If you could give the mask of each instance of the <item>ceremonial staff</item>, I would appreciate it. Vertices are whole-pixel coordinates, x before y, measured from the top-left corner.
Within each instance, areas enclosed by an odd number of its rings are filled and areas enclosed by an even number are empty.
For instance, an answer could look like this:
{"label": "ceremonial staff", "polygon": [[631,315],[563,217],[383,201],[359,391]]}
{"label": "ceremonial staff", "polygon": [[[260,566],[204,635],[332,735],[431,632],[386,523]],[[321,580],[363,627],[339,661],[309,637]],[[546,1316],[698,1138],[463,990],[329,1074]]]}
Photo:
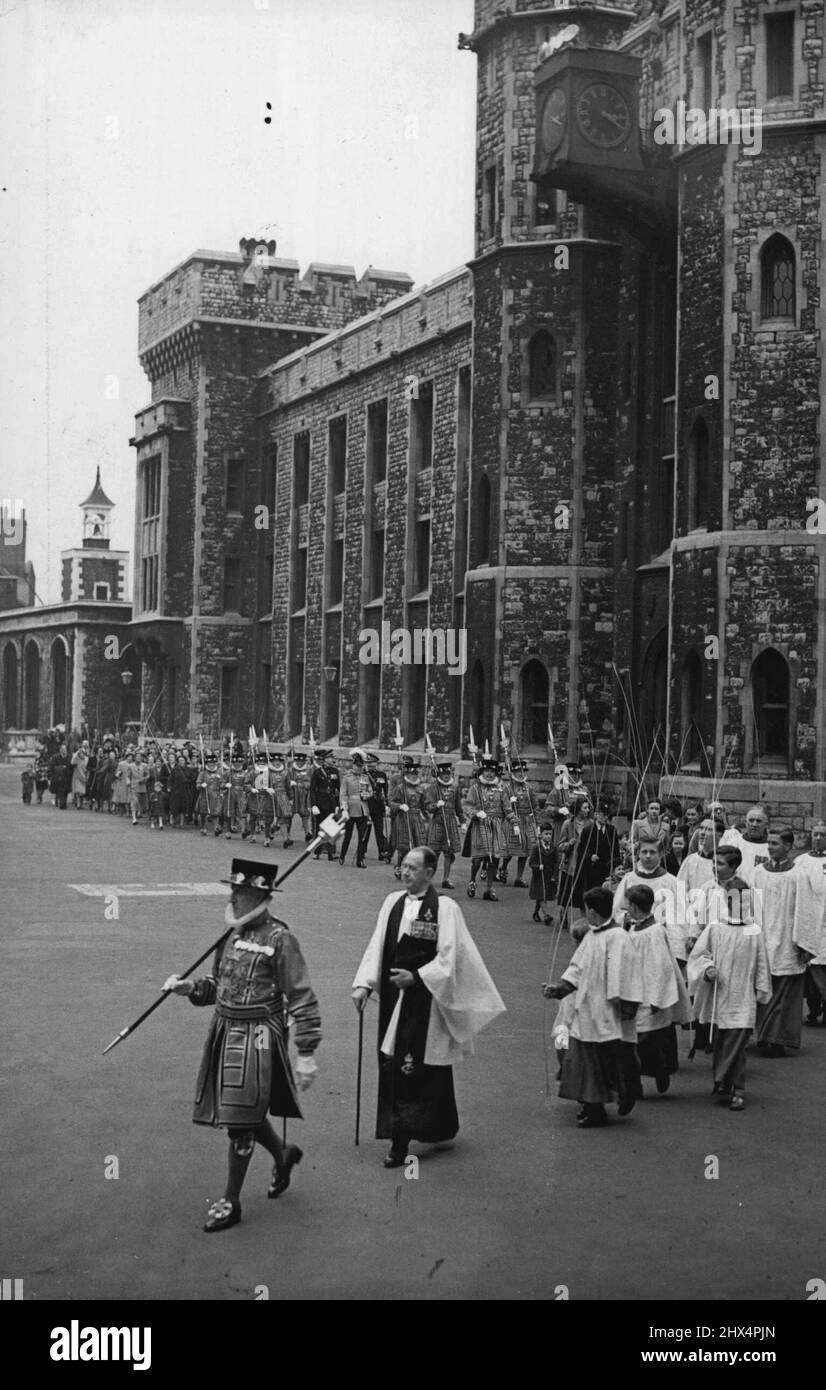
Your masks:
{"label": "ceremonial staff", "polygon": [[[401,750],[403,745],[403,739],[398,718],[395,719],[396,728],[396,734],[393,741],[397,748],[397,752],[399,765],[399,772],[402,784],[401,795],[406,798],[406,793],[404,789],[404,773]],[[412,834],[408,809],[405,813],[408,833],[408,849],[412,849]],[[406,801],[402,804],[407,804]]]}
{"label": "ceremonial staff", "polygon": [[[273,803],[274,819],[274,830],[277,829],[278,820],[276,795],[271,783],[271,768],[268,743],[268,737],[267,730],[264,728],[262,732],[267,769],[267,785],[264,789]],[[284,837],[289,839],[289,826]],[[256,735],[255,741],[257,750],[259,741]],[[251,732],[255,734],[254,725]],[[258,791],[262,790],[259,786]]]}
{"label": "ceremonial staff", "polygon": [[[318,833],[288,868],[278,877],[273,886],[273,892],[296,870],[323,841],[334,842],[343,833],[344,825],[338,820],[338,814],[334,813],[321,824]],[[103,1050],[104,1055],[137,1029],[145,1020],[173,991],[165,990],[135,1021],[120,1032]],[[210,954],[216,951],[228,938],[234,929],[231,925],[184,972],[177,977],[179,980],[186,979]]]}
{"label": "ceremonial staff", "polygon": [[[510,737],[506,734],[504,724],[500,724],[500,741],[504,753],[508,777],[511,788],[510,803],[516,805],[517,798],[513,793],[513,775],[510,754]],[[537,846],[539,846],[539,836],[529,784],[525,777],[525,786],[529,807],[529,814],[533,823],[534,832],[536,836]],[[541,847],[539,847],[540,867],[542,869]],[[522,842],[521,827],[518,831],[520,842]]]}
{"label": "ceremonial staff", "polygon": [[[429,735],[425,732],[425,745],[426,751],[430,759],[434,779],[438,785],[438,773],[435,760],[435,753]],[[450,835],[444,805],[441,807],[446,839],[446,847],[450,849]]]}

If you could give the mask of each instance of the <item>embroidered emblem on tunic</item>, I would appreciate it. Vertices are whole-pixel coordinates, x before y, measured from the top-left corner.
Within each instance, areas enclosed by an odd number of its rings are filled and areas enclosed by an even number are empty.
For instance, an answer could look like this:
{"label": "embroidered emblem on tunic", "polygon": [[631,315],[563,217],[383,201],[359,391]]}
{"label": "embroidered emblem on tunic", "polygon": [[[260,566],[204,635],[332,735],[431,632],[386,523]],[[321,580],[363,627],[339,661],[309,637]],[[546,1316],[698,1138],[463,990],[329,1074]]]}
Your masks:
{"label": "embroidered emblem on tunic", "polygon": [[414,1064],[412,1054],[408,1053],[405,1057],[404,1063],[401,1067],[401,1072],[405,1075],[412,1075],[414,1068]]}

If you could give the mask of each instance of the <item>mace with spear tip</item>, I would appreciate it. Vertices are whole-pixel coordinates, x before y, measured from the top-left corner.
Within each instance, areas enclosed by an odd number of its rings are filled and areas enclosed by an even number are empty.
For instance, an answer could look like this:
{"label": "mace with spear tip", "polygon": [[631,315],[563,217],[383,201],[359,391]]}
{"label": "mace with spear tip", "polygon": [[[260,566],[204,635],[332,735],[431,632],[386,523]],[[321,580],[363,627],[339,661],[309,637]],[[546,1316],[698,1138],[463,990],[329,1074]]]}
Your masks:
{"label": "mace with spear tip", "polygon": [[[401,795],[406,798],[404,771],[402,757],[403,737],[401,731],[399,719],[397,717],[395,721],[396,729],[396,734],[393,740],[397,750],[400,777],[402,785],[401,790]],[[409,809],[405,814],[407,824],[408,838],[408,849],[413,849],[412,835],[409,812]]]}
{"label": "mace with spear tip", "polygon": [[[273,892],[310,856],[319,845],[326,841],[334,843],[344,831],[344,825],[335,813],[323,821],[317,834],[296,859],[279,877],[273,885]],[[158,998],[132,1023],[122,1030],[103,1050],[103,1056],[136,1030],[173,991],[164,990]],[[234,928],[231,926],[194,961],[177,979],[185,979],[211,954],[215,952],[228,939]]]}

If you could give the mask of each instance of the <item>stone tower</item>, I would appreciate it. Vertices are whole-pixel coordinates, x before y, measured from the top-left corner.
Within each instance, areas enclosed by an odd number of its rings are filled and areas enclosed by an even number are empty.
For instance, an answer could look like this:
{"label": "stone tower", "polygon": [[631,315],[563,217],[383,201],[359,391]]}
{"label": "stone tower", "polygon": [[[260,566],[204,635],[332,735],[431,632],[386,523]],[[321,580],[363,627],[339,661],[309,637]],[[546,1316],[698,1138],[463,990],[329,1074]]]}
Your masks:
{"label": "stone tower", "polygon": [[268,508],[274,496],[276,458],[260,441],[258,422],[258,376],[273,362],[395,297],[410,285],[408,276],[356,277],[352,267],[314,263],[301,278],[297,262],[276,257],[276,244],[246,237],[237,253],[197,251],[140,297],[139,356],[152,387],[152,402],[136,416],[137,486],[133,639],[143,672],[143,707],[162,730],[246,731],[251,718],[259,722],[270,701],[273,529],[256,527],[256,508]]}
{"label": "stone tower", "polygon": [[[478,0],[474,34],[460,39],[478,58],[476,252],[474,262],[474,397],[469,562],[467,581],[468,647],[466,715],[477,737],[497,738],[501,721],[510,721],[519,748],[544,750],[549,722],[559,755],[580,756],[612,736],[614,705],[616,491],[624,412],[617,366],[635,332],[621,289],[624,269],[634,279],[637,243],[598,213],[600,183],[573,177],[570,167],[540,181],[536,178],[538,87],[555,58],[539,63],[543,42],[564,63],[576,56],[593,70],[587,81],[594,84],[615,66],[627,92],[629,60],[616,50],[635,20],[634,5],[565,7],[551,13],[539,2],[504,13],[495,0]],[[592,146],[598,169],[605,164],[605,151]]]}
{"label": "stone tower", "polygon": [[82,547],[61,551],[62,585],[61,602],[122,602],[126,600],[128,552],[111,550],[110,545],[110,520],[114,505],[102,488],[99,465],[93,489],[80,505],[83,513],[83,532]]}

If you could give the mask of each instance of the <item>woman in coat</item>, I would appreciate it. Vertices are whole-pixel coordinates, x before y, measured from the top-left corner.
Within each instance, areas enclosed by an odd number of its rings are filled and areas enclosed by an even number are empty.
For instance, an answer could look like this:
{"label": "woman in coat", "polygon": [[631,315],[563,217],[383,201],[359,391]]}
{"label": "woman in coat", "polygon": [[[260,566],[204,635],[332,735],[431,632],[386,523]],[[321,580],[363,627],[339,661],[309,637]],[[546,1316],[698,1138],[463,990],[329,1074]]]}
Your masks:
{"label": "woman in coat", "polygon": [[558,893],[558,900],[561,917],[567,918],[568,910],[571,906],[582,910],[584,886],[584,866],[580,850],[581,839],[592,823],[592,806],[586,796],[571,804],[572,815],[564,823],[557,848],[560,856],[561,870]]}
{"label": "woman in coat", "polygon": [[87,771],[89,760],[89,744],[84,741],[71,758],[72,769],[71,790],[74,808],[80,809],[87,794]]}
{"label": "woman in coat", "polygon": [[130,797],[130,758],[123,756],[117,761],[114,784],[113,804],[118,815],[125,816]]}

